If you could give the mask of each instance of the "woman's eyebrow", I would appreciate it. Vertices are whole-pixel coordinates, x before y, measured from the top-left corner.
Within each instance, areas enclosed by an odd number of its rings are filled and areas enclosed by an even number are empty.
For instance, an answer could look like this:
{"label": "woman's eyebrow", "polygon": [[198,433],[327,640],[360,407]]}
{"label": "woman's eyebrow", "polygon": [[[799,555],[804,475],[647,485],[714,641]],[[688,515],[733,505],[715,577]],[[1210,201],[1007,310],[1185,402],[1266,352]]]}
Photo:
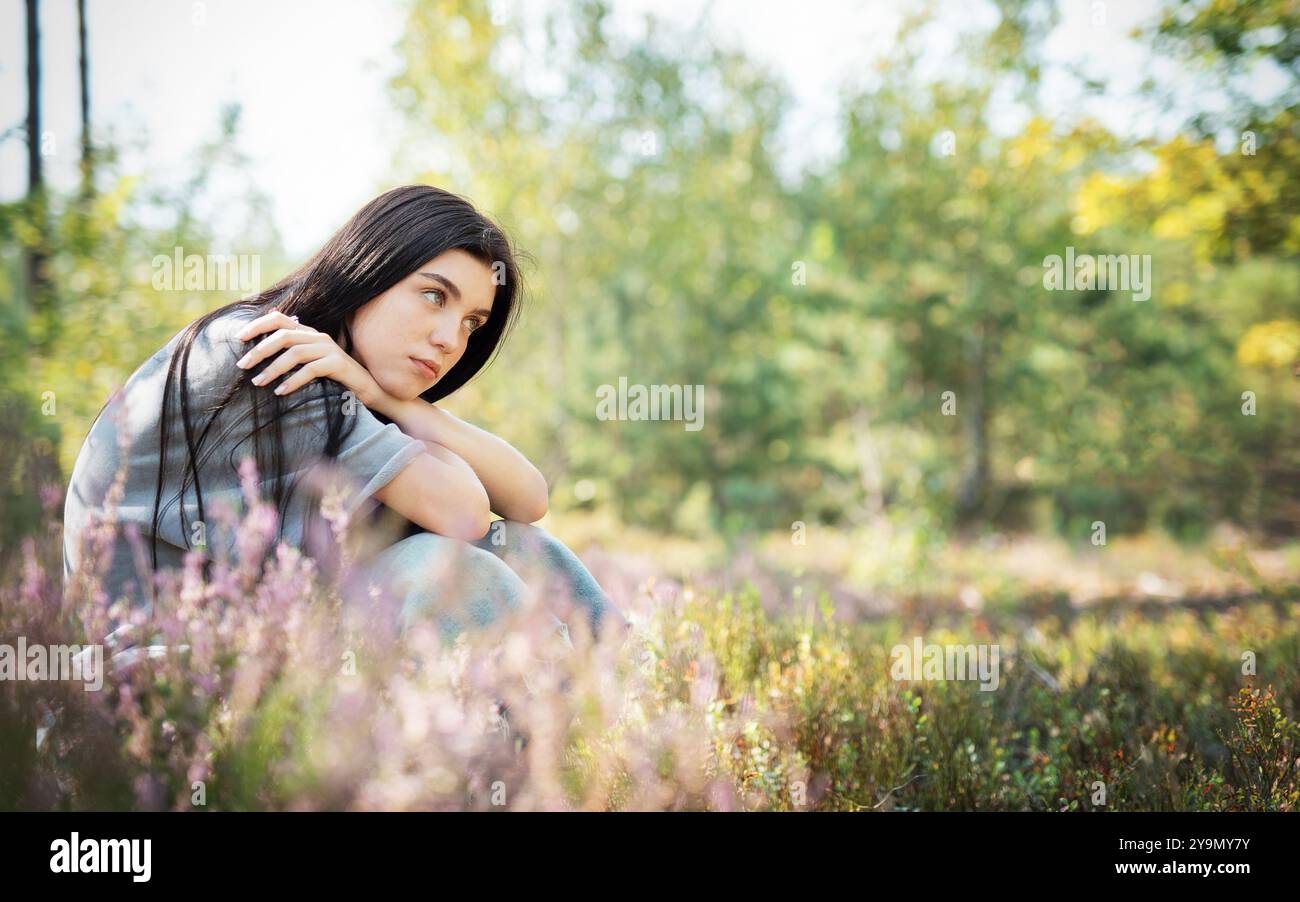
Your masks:
{"label": "woman's eyebrow", "polygon": [[431,280],[436,281],[446,286],[451,293],[457,300],[461,300],[461,293],[458,287],[449,279],[439,274],[435,273],[419,272],[418,275]]}
{"label": "woman's eyebrow", "polygon": [[[419,272],[418,275],[433,281],[438,282],[446,286],[453,296],[459,301],[462,297],[460,290],[451,280],[437,273]],[[485,317],[490,317],[491,313],[489,309],[480,307],[470,313],[483,315]]]}

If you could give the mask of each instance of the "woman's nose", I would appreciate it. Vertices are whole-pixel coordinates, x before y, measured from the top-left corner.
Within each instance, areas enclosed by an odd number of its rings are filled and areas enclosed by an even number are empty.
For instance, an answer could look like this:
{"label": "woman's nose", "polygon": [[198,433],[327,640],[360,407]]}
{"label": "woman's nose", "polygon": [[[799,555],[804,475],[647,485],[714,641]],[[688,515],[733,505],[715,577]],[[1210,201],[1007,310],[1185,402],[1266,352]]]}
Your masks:
{"label": "woman's nose", "polygon": [[449,336],[446,329],[440,325],[430,334],[430,341],[432,345],[444,354],[452,352],[456,346],[454,338]]}

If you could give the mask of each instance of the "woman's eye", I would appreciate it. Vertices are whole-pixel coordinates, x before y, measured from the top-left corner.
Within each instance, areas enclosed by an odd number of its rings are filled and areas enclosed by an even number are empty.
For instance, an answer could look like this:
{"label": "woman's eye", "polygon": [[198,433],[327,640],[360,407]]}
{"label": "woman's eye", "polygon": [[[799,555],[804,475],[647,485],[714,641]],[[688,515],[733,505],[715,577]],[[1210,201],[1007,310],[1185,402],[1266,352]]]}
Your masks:
{"label": "woman's eye", "polygon": [[[445,301],[445,299],[442,291],[438,289],[427,289],[422,292],[423,295],[431,300],[436,300],[436,302],[440,307]],[[429,297],[431,295],[436,295],[437,299]]]}
{"label": "woman's eye", "polygon": [[465,319],[464,322],[469,325],[469,330],[471,333],[482,326],[483,323],[479,320],[471,317]]}

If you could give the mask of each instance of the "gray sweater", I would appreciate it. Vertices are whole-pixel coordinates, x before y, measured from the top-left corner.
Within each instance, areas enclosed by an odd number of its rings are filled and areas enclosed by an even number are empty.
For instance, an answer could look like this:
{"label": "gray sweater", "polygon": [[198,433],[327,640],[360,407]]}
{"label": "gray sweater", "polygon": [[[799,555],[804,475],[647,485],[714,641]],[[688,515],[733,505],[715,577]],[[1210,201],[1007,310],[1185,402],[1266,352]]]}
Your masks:
{"label": "gray sweater", "polygon": [[[107,493],[121,467],[125,467],[125,484],[112,537],[104,587],[112,601],[126,595],[135,604],[144,604],[149,596],[142,579],[148,579],[152,518],[159,465],[160,414],[169,359],[180,340],[180,331],[130,376],[93,424],[74,465],[64,507],[64,584],[83,560],[83,537],[89,525],[103,519]],[[422,442],[401,432],[397,424],[383,424],[359,402],[343,406],[355,422],[342,444],[336,464],[348,486],[343,508],[351,514],[426,449]],[[206,520],[202,528],[208,556],[215,559],[217,546],[223,545],[233,562],[235,541],[213,516],[213,502],[225,497],[237,512],[243,509],[238,465],[243,456],[253,456],[251,402],[242,391],[217,418],[204,444],[199,470]],[[288,411],[281,420],[286,480],[294,487],[283,522],[283,539],[302,548],[310,494],[307,479],[321,459],[327,436],[327,400],[317,396],[321,386],[313,382],[286,397]],[[190,415],[197,436],[210,415],[205,407],[218,402],[232,382],[249,374],[235,365],[244,348],[234,333],[255,314],[241,310],[218,317],[196,336],[189,360]],[[192,483],[185,492],[186,529],[183,535],[178,496],[189,454],[178,412],[180,400],[174,385],[172,406],[177,415],[169,440],[169,471],[163,486],[157,548],[159,570],[179,567],[198,534],[193,524],[199,517]],[[138,529],[143,553],[139,562],[125,533],[130,526]],[[261,496],[270,500],[275,483],[270,474],[259,474]],[[262,420],[267,420],[269,406],[263,401]]]}

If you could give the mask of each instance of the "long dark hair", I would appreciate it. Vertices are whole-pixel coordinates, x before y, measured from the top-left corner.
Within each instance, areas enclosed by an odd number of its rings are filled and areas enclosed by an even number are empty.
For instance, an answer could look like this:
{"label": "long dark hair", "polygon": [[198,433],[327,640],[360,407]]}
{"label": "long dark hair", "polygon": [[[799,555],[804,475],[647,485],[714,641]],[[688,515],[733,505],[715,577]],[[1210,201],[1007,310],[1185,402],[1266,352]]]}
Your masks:
{"label": "long dark hair", "polygon": [[[213,320],[235,310],[251,310],[258,315],[275,309],[331,336],[350,354],[354,345],[347,322],[351,314],[439,254],[461,248],[493,268],[496,290],[489,320],[472,332],[462,358],[420,397],[432,403],[456,391],[493,360],[505,335],[517,320],[521,297],[514,249],[504,232],[463,198],[434,186],[413,185],[392,189],[366,204],[303,266],[260,294],[217,308],[187,326],[171,359],[164,387],[160,427],[159,465],[152,524],[152,569],[157,572],[157,539],[164,481],[168,468],[174,385],[180,387],[179,408],[189,457],[178,496],[185,544],[190,547],[183,497],[190,483],[194,486],[199,521],[205,519],[198,469],[204,443],[216,418],[240,392],[249,392],[255,460],[261,479],[276,475],[273,499],[279,516],[277,538],[282,535],[286,511],[294,486],[284,486],[284,442],[279,420],[286,413],[314,399],[327,399],[327,437],[320,456],[333,461],[356,421],[342,410],[346,388],[332,379],[318,379],[286,398],[252,385],[249,379],[270,364],[270,359],[236,377],[219,402],[204,409],[212,413],[197,435],[191,416],[187,374],[191,347],[198,333]],[[270,427],[270,442],[262,441],[262,432]],[[245,344],[251,347],[264,338],[261,334]]]}

